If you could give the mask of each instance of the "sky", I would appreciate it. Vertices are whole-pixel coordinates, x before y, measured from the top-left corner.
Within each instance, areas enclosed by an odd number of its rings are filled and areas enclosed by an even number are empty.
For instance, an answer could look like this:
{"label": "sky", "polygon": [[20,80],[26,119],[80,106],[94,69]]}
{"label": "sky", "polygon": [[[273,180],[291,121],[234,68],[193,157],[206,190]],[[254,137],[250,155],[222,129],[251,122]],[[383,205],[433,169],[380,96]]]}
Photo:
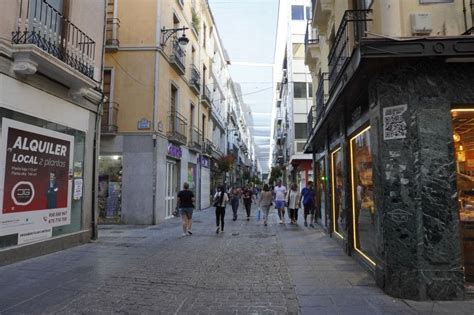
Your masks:
{"label": "sky", "polygon": [[270,144],[271,123],[273,99],[273,69],[277,23],[278,17],[279,0],[208,0],[225,48],[229,54],[231,62],[230,71],[233,80],[241,85],[243,101],[250,106],[252,112],[253,124],[250,128],[254,141],[257,145],[257,157],[264,173],[268,171]]}

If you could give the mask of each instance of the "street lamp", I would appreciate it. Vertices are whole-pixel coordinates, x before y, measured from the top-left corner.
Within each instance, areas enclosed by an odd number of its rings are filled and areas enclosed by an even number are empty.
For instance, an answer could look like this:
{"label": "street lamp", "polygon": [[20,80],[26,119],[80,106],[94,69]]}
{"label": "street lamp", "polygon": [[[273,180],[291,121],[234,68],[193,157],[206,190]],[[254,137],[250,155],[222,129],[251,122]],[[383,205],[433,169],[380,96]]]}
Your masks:
{"label": "street lamp", "polygon": [[161,46],[164,47],[169,38],[174,34],[180,31],[184,31],[181,37],[179,37],[177,41],[179,45],[183,48],[188,44],[189,40],[189,38],[187,38],[185,34],[185,30],[190,29],[187,27],[178,28],[166,29],[164,26],[161,30],[162,35],[162,39]]}

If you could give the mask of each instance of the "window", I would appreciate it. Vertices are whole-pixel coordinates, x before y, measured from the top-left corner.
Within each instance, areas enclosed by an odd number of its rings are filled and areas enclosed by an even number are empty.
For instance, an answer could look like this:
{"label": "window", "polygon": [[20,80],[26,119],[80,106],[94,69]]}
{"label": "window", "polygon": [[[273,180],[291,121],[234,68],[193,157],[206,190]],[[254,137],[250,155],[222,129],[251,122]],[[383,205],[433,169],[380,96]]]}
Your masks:
{"label": "window", "polygon": [[306,139],[307,137],[307,123],[296,123],[294,124],[295,128],[294,127],[295,134],[295,139]]}
{"label": "window", "polygon": [[306,7],[306,18],[307,20],[311,20],[312,18],[311,9],[313,8],[309,7]]}
{"label": "window", "polygon": [[281,107],[281,101],[277,101],[276,105],[278,109],[279,108]]}
{"label": "window", "polygon": [[293,43],[293,57],[296,59],[304,59],[305,57],[305,47],[303,43]]}
{"label": "window", "polygon": [[110,69],[106,69],[104,70],[103,85],[103,90],[104,96],[106,96],[108,100],[110,100],[111,88],[112,74],[112,70]]}
{"label": "window", "polygon": [[313,97],[312,84],[310,81],[308,84],[308,98],[312,98]]}
{"label": "window", "polygon": [[292,8],[292,20],[304,20],[304,6],[300,5],[293,5]]}
{"label": "window", "polygon": [[206,38],[207,28],[206,24],[203,23],[203,47],[206,48]]}
{"label": "window", "polygon": [[294,82],[294,97],[297,98],[306,98],[307,96],[307,83],[305,82]]}

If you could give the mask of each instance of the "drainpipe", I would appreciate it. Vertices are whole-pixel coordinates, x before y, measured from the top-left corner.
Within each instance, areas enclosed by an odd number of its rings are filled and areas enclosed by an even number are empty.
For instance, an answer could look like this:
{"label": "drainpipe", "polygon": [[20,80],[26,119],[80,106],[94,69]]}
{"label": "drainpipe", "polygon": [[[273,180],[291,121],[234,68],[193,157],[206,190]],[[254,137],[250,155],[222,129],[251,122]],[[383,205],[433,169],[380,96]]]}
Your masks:
{"label": "drainpipe", "polygon": [[470,4],[471,8],[471,28],[474,27],[474,0],[471,0]]}
{"label": "drainpipe", "polygon": [[97,188],[98,183],[97,176],[97,161],[99,156],[100,146],[100,140],[101,120],[105,97],[102,90],[103,80],[103,74],[105,63],[105,46],[106,40],[105,36],[106,32],[106,18],[107,4],[104,0],[104,20],[103,33],[102,51],[101,55],[102,59],[100,73],[101,78],[99,90],[102,96],[97,110],[93,143],[93,152],[92,175],[92,203],[91,208],[92,212],[91,216],[92,222],[91,221],[92,229],[92,239],[95,240],[98,238],[98,224],[96,215],[97,193],[98,189]]}
{"label": "drainpipe", "polygon": [[[467,15],[466,4],[466,0],[463,0],[463,15],[464,19],[465,31],[467,32],[468,29],[467,24]],[[471,0],[471,4],[472,2],[472,0]]]}

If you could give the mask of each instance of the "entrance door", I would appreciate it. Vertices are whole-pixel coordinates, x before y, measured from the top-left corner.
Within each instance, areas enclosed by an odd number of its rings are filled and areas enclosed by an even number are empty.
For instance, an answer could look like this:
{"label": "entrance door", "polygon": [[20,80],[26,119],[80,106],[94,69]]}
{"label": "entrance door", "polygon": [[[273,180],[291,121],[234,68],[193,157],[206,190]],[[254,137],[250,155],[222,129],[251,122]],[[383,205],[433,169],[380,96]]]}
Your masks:
{"label": "entrance door", "polygon": [[172,213],[175,208],[176,202],[175,198],[176,193],[177,181],[176,163],[172,161],[167,161],[166,166],[166,193],[165,200],[166,218],[172,217]]}

